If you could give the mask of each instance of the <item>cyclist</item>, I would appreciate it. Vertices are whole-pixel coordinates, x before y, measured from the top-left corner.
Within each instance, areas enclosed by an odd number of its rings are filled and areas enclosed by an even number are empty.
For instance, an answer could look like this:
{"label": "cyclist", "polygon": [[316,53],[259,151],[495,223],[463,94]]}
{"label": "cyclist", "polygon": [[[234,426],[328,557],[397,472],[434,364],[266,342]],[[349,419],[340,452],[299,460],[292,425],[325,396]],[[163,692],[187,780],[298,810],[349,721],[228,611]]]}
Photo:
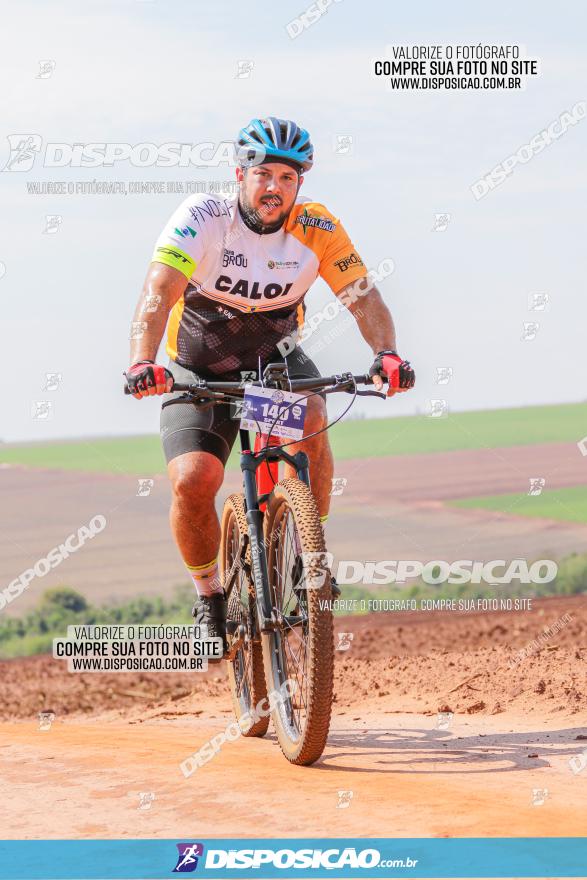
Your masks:
{"label": "cyclist", "polygon": [[[313,162],[313,149],[308,132],[294,122],[271,117],[253,120],[240,131],[236,146],[239,163],[236,172],[238,195],[228,198],[203,193],[188,197],[172,215],[158,239],[134,316],[127,383],[135,398],[167,394],[166,400],[176,401],[180,395],[169,394],[174,380],[185,383],[197,378],[234,381],[268,363],[286,361],[290,378],[307,378],[321,375],[312,361],[292,342],[304,321],[304,297],[319,274],[354,315],[360,332],[376,356],[370,371],[376,389],[381,390],[383,374],[389,379],[388,396],[412,388],[416,377],[410,365],[396,353],[394,322],[381,296],[368,279],[366,268],[341,223],[322,203],[300,197],[300,187]],[[198,593],[193,613],[197,623],[208,625],[209,636],[221,636],[226,646],[226,597],[218,573],[220,528],[214,501],[224,477],[224,467],[240,427],[226,404],[203,410],[180,403],[161,409],[161,437],[172,487],[171,528],[180,553]],[[312,488],[323,523],[327,520],[334,465],[326,431],[289,448],[291,453],[303,448],[310,456]],[[315,432],[326,424],[325,396],[318,395],[308,398],[305,433]],[[154,362],[167,324],[168,367]],[[293,469],[286,465],[285,476],[295,475]]]}

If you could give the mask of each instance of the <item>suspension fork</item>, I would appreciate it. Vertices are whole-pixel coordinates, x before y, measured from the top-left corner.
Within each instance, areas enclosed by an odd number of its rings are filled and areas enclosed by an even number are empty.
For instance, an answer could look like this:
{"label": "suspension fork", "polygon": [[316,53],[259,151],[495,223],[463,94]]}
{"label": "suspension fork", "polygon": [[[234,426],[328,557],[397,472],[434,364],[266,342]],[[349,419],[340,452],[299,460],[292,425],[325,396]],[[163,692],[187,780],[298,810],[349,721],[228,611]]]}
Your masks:
{"label": "suspension fork", "polygon": [[267,565],[267,559],[263,541],[263,525],[264,513],[260,508],[258,501],[257,481],[258,477],[258,463],[250,449],[249,431],[240,428],[241,447],[242,451],[240,464],[243,475],[243,483],[246,513],[251,554],[251,563],[257,611],[257,618],[260,632],[269,631],[273,628],[272,612]]}
{"label": "suspension fork", "polygon": [[[275,626],[269,584],[266,549],[264,545],[263,524],[265,514],[266,502],[259,504],[258,486],[267,484],[269,493],[277,480],[278,462],[259,461],[250,450],[249,432],[245,429],[239,429],[242,452],[240,462],[243,480],[246,514],[251,551],[251,559],[259,628],[261,632],[273,630]],[[279,454],[280,459],[287,461],[295,468],[299,478],[309,486],[309,463],[307,455],[301,451],[292,456],[282,450]],[[262,446],[265,435],[261,435],[261,439],[256,444],[255,448],[259,452],[268,445]],[[270,437],[268,446],[279,446],[281,441]],[[275,465],[275,471],[267,470]],[[264,471],[265,475],[258,473]]]}
{"label": "suspension fork", "polygon": [[[257,489],[259,496],[270,494],[274,486],[278,482],[279,470],[279,461],[273,461],[269,462],[265,461],[259,467],[257,471]],[[306,454],[299,452],[291,456],[283,450],[281,458],[295,467],[298,478],[310,487],[309,462]],[[272,434],[270,435],[256,433],[254,450],[256,454],[263,448],[280,446],[285,440]],[[259,505],[261,510],[265,511],[265,501]]]}

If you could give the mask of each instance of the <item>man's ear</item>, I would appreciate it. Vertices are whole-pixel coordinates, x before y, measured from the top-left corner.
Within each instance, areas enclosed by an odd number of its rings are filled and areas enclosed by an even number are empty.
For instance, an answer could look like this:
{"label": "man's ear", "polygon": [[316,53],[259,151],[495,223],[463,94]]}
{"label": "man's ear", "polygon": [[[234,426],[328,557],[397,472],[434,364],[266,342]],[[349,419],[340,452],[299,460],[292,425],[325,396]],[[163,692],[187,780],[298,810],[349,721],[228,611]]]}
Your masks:
{"label": "man's ear", "polygon": [[241,166],[237,166],[235,170],[236,176],[237,181],[240,183],[244,180],[244,171]]}

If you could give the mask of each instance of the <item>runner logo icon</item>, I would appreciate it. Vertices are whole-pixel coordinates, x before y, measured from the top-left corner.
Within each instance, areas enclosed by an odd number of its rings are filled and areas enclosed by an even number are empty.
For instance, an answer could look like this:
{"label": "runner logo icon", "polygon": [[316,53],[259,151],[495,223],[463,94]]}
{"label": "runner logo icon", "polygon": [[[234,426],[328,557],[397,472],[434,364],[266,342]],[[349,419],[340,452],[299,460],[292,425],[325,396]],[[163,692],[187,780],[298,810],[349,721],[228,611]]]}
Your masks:
{"label": "runner logo icon", "polygon": [[178,855],[178,860],[173,872],[193,872],[196,868],[198,864],[198,857],[203,856],[204,846],[200,843],[177,843]]}
{"label": "runner logo icon", "polygon": [[40,136],[35,134],[10,134],[8,138],[10,149],[10,155],[2,171],[30,171],[34,164],[36,157],[40,150],[42,145],[42,140]]}

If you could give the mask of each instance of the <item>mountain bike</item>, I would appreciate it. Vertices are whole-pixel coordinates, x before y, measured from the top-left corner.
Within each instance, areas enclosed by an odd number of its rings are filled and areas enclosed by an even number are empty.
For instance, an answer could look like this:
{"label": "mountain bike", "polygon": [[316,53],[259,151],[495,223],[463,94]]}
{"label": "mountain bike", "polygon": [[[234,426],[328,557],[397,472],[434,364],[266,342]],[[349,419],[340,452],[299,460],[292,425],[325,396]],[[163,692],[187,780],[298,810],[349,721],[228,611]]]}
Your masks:
{"label": "mountain bike", "polygon": [[[205,408],[221,403],[243,404],[252,388],[275,389],[277,413],[267,430],[254,420],[258,428],[252,451],[248,427],[239,427],[243,492],[232,494],[225,501],[221,522],[220,573],[228,599],[227,627],[229,683],[237,721],[247,716],[250,723],[241,729],[246,736],[265,736],[271,718],[283,754],[293,764],[310,765],[320,757],[327,741],[332,707],[334,654],[332,601],[332,577],[327,562],[324,534],[310,484],[308,455],[301,450],[291,455],[285,447],[306,438],[290,441],[275,433],[284,430],[284,414],[314,394],[342,392],[353,394],[353,400],[337,421],[347,412],[357,395],[385,396],[377,391],[358,391],[358,385],[372,384],[371,376],[346,373],[325,377],[290,380],[284,362],[266,366],[262,380],[247,383],[199,380],[189,384],[174,383],[173,391],[186,393],[176,400]],[[288,462],[295,470],[297,476],[279,480],[279,462]],[[282,403],[287,393],[296,395],[296,402]]]}

